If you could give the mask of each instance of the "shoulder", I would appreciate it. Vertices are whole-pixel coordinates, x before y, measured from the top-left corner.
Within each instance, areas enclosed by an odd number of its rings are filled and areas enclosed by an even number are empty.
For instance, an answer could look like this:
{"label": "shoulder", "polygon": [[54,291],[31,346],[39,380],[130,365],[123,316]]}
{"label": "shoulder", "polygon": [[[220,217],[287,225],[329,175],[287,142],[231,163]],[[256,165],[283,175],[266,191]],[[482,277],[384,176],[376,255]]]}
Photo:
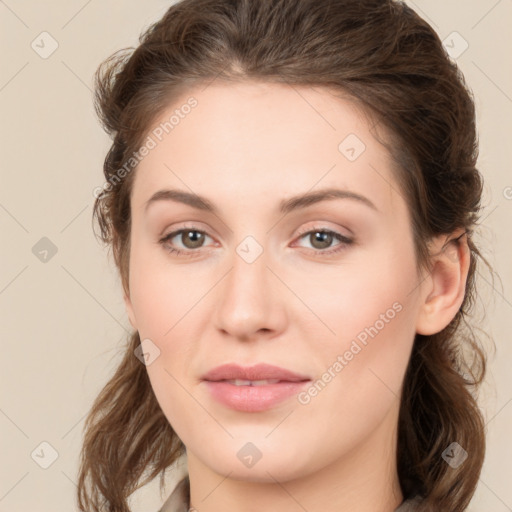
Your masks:
{"label": "shoulder", "polygon": [[[183,479],[179,481],[173,491],[158,512],[189,512],[190,488],[189,478],[187,474]],[[421,496],[417,496],[414,498],[408,499],[401,504],[394,512],[415,512],[422,500]]]}
{"label": "shoulder", "polygon": [[422,501],[422,499],[419,495],[415,497],[410,499],[405,500],[395,511],[396,512],[413,512],[417,511],[419,505]]}
{"label": "shoulder", "polygon": [[178,483],[171,494],[160,509],[159,508],[158,512],[189,512],[190,488],[189,479],[188,475],[178,482]]}

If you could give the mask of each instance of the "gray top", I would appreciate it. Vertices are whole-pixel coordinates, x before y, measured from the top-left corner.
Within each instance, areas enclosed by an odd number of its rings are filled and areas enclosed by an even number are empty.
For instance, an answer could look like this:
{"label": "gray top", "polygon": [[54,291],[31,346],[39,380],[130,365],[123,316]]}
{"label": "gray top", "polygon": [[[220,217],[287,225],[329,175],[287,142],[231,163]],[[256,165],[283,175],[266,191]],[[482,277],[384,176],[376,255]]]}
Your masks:
{"label": "gray top", "polygon": [[[190,489],[188,475],[179,482],[172,493],[158,512],[189,512]],[[394,512],[414,512],[417,510],[417,506],[421,501],[420,496],[413,499],[405,500]]]}

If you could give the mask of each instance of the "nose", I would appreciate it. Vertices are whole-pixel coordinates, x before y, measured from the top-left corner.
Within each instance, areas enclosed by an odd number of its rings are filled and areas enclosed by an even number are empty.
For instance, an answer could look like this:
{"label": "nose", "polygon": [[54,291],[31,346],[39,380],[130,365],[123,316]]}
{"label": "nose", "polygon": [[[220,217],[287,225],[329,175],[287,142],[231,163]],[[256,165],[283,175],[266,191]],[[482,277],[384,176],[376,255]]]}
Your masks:
{"label": "nose", "polygon": [[270,338],[279,335],[285,328],[287,320],[285,303],[286,299],[285,288],[269,267],[265,250],[252,262],[235,251],[231,259],[232,264],[230,270],[218,286],[213,320],[216,328],[226,336],[245,341],[263,337]]}

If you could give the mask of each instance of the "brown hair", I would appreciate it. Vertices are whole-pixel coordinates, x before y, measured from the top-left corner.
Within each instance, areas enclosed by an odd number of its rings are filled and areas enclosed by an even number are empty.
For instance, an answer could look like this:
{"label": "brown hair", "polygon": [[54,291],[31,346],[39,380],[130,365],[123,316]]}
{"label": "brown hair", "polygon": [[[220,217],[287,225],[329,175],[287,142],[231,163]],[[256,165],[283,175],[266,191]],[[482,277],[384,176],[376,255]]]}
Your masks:
{"label": "brown hair", "polygon": [[[464,228],[470,251],[470,265],[463,304],[449,326],[432,336],[416,335],[403,387],[398,429],[397,468],[404,498],[420,495],[424,498],[418,510],[460,512],[466,509],[477,486],[485,451],[484,421],[474,394],[486,376],[486,355],[467,320],[476,299],[475,281],[478,257],[490,268],[471,238],[478,219],[483,182],[476,165],[478,149],[473,98],[459,69],[448,56],[434,30],[404,3],[390,0],[184,0],[171,6],[163,18],[143,32],[138,48],[121,50],[102,63],[96,74],[96,109],[113,142],[104,164],[105,186],[93,206],[103,242],[111,246],[125,292],[129,292],[130,200],[134,171],[119,179],[119,170],[140,146],[155,116],[192,86],[217,79],[227,81],[258,81],[327,87],[356,100],[375,121],[386,128],[388,149],[396,164],[395,174],[411,213],[418,264],[429,267],[428,241],[434,236]],[[78,488],[79,510],[129,512],[127,497],[160,474],[162,490],[165,472],[185,449],[158,405],[143,364],[133,355],[140,342],[138,332],[132,334],[118,370],[96,399],[86,421]],[[454,441],[468,451],[468,459],[455,470],[440,455]]]}

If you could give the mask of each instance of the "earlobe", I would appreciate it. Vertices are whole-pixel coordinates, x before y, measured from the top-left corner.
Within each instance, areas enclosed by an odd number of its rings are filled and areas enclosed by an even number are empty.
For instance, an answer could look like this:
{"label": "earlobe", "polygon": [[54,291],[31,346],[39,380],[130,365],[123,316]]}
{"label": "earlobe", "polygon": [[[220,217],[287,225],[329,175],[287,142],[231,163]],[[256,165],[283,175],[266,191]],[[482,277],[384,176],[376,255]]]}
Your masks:
{"label": "earlobe", "polygon": [[135,330],[137,330],[137,327],[135,317],[133,310],[133,308],[129,295],[126,293],[124,293],[123,297],[126,309],[130,323]]}
{"label": "earlobe", "polygon": [[470,261],[470,253],[467,241],[467,237],[464,230],[459,230],[448,236],[439,237],[435,240],[431,252],[431,258],[432,266],[428,277],[423,284],[421,294],[421,303],[416,326],[416,332],[423,335],[431,335],[439,332],[447,326],[457,314],[464,299],[466,284]]}

